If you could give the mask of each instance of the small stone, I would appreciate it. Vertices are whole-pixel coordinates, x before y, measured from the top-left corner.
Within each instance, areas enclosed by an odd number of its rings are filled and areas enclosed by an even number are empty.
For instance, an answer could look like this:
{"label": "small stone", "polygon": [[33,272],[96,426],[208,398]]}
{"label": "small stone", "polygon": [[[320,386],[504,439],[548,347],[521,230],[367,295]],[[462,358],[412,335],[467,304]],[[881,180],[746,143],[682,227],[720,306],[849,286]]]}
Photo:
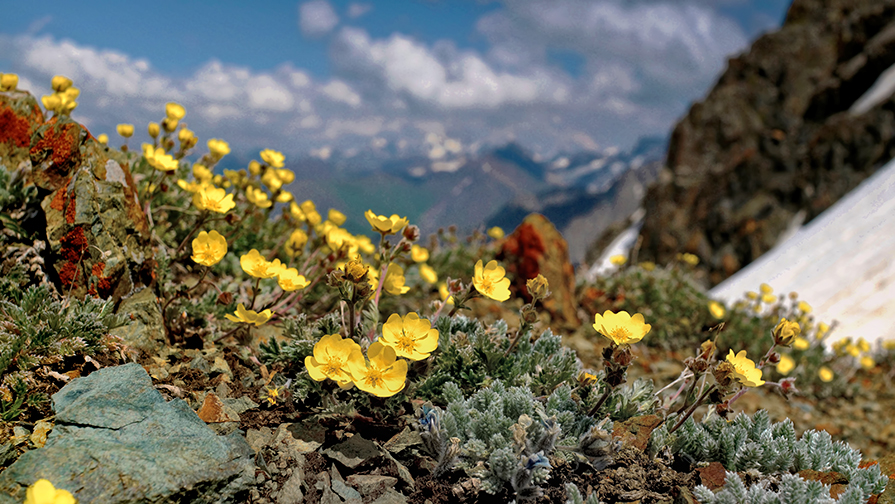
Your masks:
{"label": "small stone", "polygon": [[385,493],[384,493],[370,504],[406,504],[407,500],[405,496],[399,492],[398,492],[393,489],[387,489]]}
{"label": "small stone", "polygon": [[277,497],[277,502],[281,504],[298,504],[304,501],[304,496],[302,490],[302,483],[303,475],[300,471],[295,473],[285,481],[279,494]]}
{"label": "small stone", "polygon": [[373,442],[365,439],[358,434],[347,440],[323,451],[323,454],[335,460],[352,469],[369,459],[381,455],[380,451]]}
{"label": "small stone", "polygon": [[397,478],[389,476],[375,475],[356,474],[348,476],[347,483],[358,489],[361,495],[365,497],[375,493],[385,488],[391,488],[395,486],[397,482]]}
{"label": "small stone", "polygon": [[209,370],[209,375],[213,377],[220,374],[225,374],[232,378],[232,372],[229,365],[223,357],[217,356],[214,359],[214,361]]}
{"label": "small stone", "polygon": [[269,443],[273,437],[273,433],[269,427],[264,426],[259,429],[251,429],[246,432],[246,439],[250,447],[257,453]]}

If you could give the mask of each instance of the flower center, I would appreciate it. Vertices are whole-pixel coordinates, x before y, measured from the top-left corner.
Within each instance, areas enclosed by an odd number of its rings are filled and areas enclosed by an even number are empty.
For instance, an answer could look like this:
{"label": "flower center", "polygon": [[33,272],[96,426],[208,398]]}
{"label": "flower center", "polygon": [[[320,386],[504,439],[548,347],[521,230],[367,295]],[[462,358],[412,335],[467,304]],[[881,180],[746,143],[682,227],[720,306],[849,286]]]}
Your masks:
{"label": "flower center", "polygon": [[342,374],[342,370],[343,364],[342,360],[337,357],[330,357],[326,363],[324,369],[324,374],[331,377],[334,376],[339,376]]}
{"label": "flower center", "polygon": [[491,279],[487,277],[483,277],[481,281],[482,289],[486,291],[491,292],[493,289],[493,284]]}
{"label": "flower center", "polygon": [[367,375],[364,380],[371,388],[379,388],[383,386],[382,372],[377,369],[369,369]]}
{"label": "flower center", "polygon": [[409,335],[402,328],[401,334],[398,338],[397,344],[397,348],[405,352],[412,352],[415,344],[415,341],[413,337]]}
{"label": "flower center", "polygon": [[631,336],[631,332],[627,328],[623,327],[616,327],[610,332],[614,340],[622,342],[629,340]]}

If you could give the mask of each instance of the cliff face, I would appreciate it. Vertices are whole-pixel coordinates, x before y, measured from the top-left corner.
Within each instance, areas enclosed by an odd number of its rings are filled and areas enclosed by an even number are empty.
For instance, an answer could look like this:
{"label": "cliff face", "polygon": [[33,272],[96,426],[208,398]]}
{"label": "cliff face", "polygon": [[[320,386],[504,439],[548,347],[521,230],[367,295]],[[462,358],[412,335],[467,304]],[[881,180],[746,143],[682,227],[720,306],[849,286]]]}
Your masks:
{"label": "cliff face", "polygon": [[705,100],[694,105],[672,132],[665,168],[644,198],[646,212],[639,258],[663,263],[672,260],[678,252],[691,252],[701,257],[700,274],[707,284],[714,286],[771,248],[788,228],[818,215],[895,156],[895,98],[889,89],[876,101],[861,99],[885,71],[895,63],[895,0],[794,0],[782,29],[757,39],[747,54],[731,59],[727,69]]}

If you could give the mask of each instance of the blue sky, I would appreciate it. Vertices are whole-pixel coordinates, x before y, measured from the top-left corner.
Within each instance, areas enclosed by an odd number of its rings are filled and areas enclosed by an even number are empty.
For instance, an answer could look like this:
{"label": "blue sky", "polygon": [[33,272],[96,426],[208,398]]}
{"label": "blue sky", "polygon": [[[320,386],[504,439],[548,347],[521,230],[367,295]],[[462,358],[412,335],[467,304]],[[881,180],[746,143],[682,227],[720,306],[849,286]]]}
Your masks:
{"label": "blue sky", "polygon": [[166,101],[178,101],[187,107],[187,123],[201,138],[226,138],[235,149],[275,148],[296,156],[384,150],[392,154],[427,153],[433,159],[462,156],[512,140],[545,157],[571,151],[629,145],[641,135],[664,135],[692,102],[705,94],[724,67],[728,57],[743,51],[760,32],[780,26],[788,0],[439,0],[255,2],[235,1],[74,2],[52,1],[14,2],[0,0],[0,72],[18,72],[22,87],[38,95],[49,92],[49,79],[58,73],[70,76],[83,91],[74,115],[95,133],[113,132],[116,123],[134,123],[141,134],[147,121],[160,119]]}

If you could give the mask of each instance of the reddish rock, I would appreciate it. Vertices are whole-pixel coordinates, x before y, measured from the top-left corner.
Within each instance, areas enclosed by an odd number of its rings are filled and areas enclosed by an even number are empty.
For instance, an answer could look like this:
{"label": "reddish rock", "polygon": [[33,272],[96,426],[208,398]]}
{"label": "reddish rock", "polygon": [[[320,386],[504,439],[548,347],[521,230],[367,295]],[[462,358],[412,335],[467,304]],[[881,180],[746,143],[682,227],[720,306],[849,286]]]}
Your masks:
{"label": "reddish rock", "polygon": [[700,483],[713,491],[723,487],[726,480],[726,470],[721,463],[715,461],[704,467],[700,467],[696,469],[700,477]]}
{"label": "reddish rock", "polygon": [[579,325],[576,309],[574,269],[570,261],[566,241],[547,218],[539,214],[530,214],[505,240],[497,257],[505,268],[512,283],[510,288],[513,296],[523,297],[527,302],[531,300],[526,288],[526,282],[541,273],[548,281],[552,295],[543,302],[543,308],[549,312],[554,323],[568,325]]}
{"label": "reddish rock", "polygon": [[4,165],[7,169],[11,171],[30,161],[29,149],[33,133],[44,121],[44,117],[38,104],[34,97],[28,93],[20,91],[0,92],[0,165]]}

